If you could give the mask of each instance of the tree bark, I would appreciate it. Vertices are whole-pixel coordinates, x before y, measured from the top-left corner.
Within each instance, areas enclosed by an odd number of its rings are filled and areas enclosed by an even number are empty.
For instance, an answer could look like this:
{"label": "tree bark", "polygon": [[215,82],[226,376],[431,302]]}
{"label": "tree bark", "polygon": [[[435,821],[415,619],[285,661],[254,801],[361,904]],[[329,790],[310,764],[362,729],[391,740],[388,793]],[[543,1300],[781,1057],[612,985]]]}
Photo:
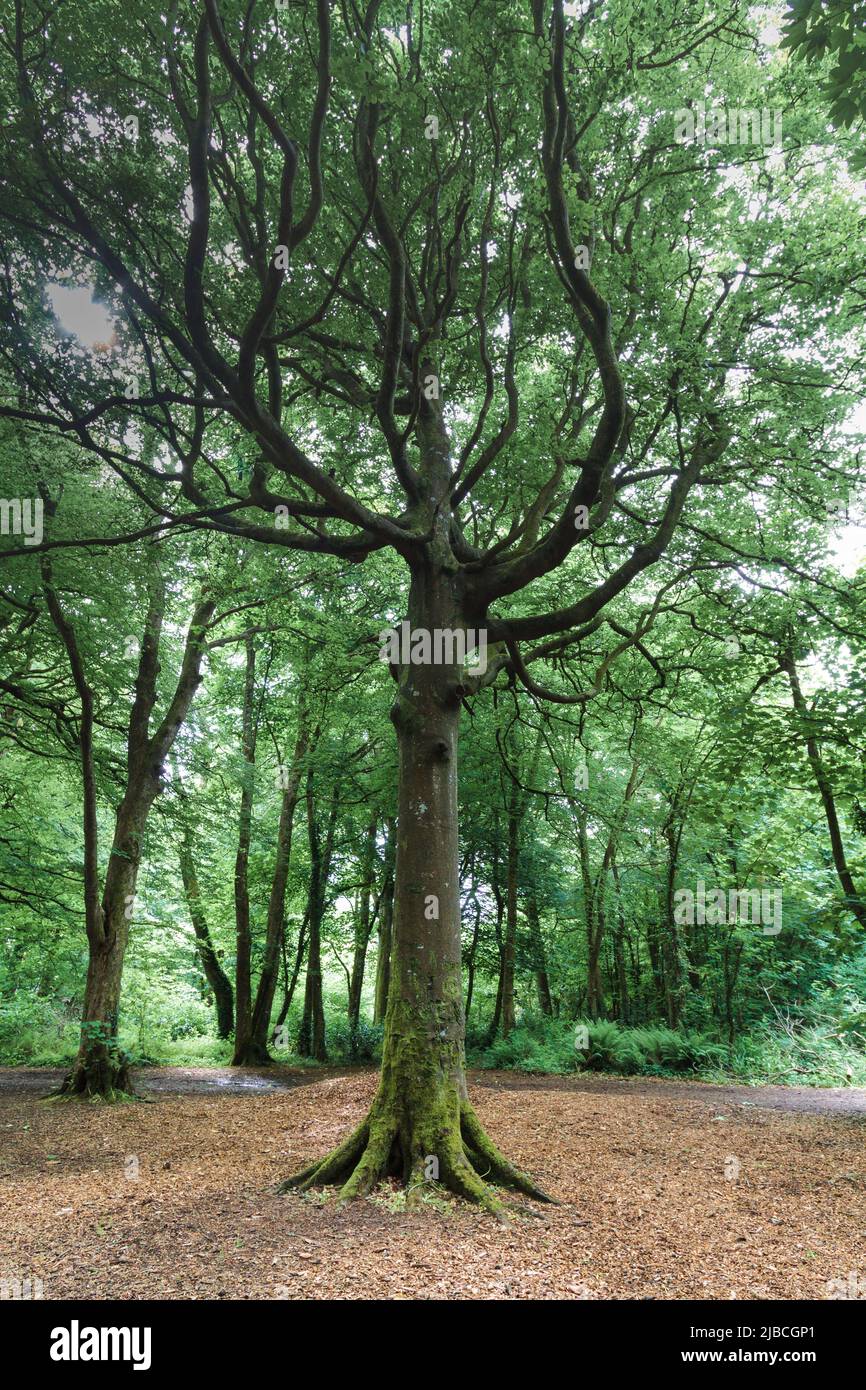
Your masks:
{"label": "tree bark", "polygon": [[599,967],[599,953],[602,938],[597,919],[597,884],[592,874],[589,851],[589,843],[586,812],[581,808],[578,813],[578,839],[584,902],[584,910],[587,952],[587,1011],[592,1019],[599,1018],[602,1009],[603,989]]}
{"label": "tree bark", "polygon": [[536,896],[533,892],[527,900],[527,916],[534,961],[537,999],[541,1014],[552,1017],[553,1009],[545,956],[544,943],[541,932],[538,904]]}
{"label": "tree bark", "polygon": [[217,1021],[217,1036],[221,1039],[230,1038],[234,1025],[233,993],[231,982],[223,970],[215,951],[202,903],[194,861],[191,836],[188,826],[183,826],[179,851],[179,860],[184,891],[191,922],[195,933],[201,965],[214,997]]}
{"label": "tree bark", "polygon": [[515,1004],[514,991],[518,898],[519,821],[517,811],[517,788],[513,787],[509,803],[506,881],[506,912],[502,970],[502,991],[501,1030],[503,1037],[508,1037],[515,1025]]}
{"label": "tree bark", "polygon": [[791,655],[785,655],[780,663],[788,678],[795,712],[802,724],[807,755],[823,806],[828,829],[834,866],[845,897],[845,904],[862,926],[866,927],[866,901],[858,892],[848,864],[832,787],[821,753],[819,744],[813,733],[807,732],[810,727],[810,715],[802,691],[795,661]]}
{"label": "tree bark", "polygon": [[294,820],[304,762],[308,751],[309,737],[306,709],[302,704],[299,716],[299,726],[291,765],[286,774],[281,803],[273,874],[268,907],[264,952],[247,1041],[242,1054],[236,1045],[234,1065],[268,1066],[272,1061],[268,1048],[268,1036],[279,967],[280,947],[283,938],[286,895],[290,865]]}
{"label": "tree bark", "polygon": [[476,968],[476,955],[480,932],[481,906],[474,884],[474,867],[473,870],[473,901],[475,914],[474,919],[472,937],[467,955],[467,980],[465,1010],[465,1018],[468,1024],[473,997]]}
{"label": "tree bark", "polygon": [[248,864],[251,835],[257,726],[254,707],[255,685],[255,650],[252,633],[247,632],[245,638],[245,672],[242,721],[243,776],[238,821],[238,839],[235,863],[234,884],[236,935],[236,962],[235,985],[236,1009],[235,1046],[232,1065],[243,1065],[250,1042],[252,1024],[250,907],[248,884]]}
{"label": "tree bark", "polygon": [[500,960],[494,1009],[487,1032],[487,1046],[491,1044],[499,1032],[501,1023],[504,988],[505,954],[502,928],[505,915],[505,901],[502,896],[500,880],[499,831],[499,817],[497,812],[494,822],[494,842],[491,878],[491,887],[496,907],[496,913],[494,923],[494,932]]}
{"label": "tree bark", "polygon": [[306,795],[308,833],[310,852],[310,882],[308,902],[309,941],[307,961],[304,1008],[297,1046],[298,1054],[322,1062],[327,1061],[325,1022],[322,989],[321,936],[339,800],[337,785],[333,789],[325,841],[323,846],[315,805],[312,768],[307,772]]}
{"label": "tree bark", "polygon": [[[521,786],[518,776],[521,766],[520,757],[516,758],[516,774],[509,766],[507,760],[507,747],[498,740],[502,761],[511,779],[508,807],[505,934],[502,961],[501,986],[501,1030],[504,1037],[508,1036],[515,1026],[515,976],[518,909],[520,834],[529,801],[529,790]],[[528,770],[527,787],[534,784],[542,740],[539,731]]]}
{"label": "tree bark", "polygon": [[[343,1199],[368,1193],[383,1176],[396,1173],[417,1195],[418,1185],[437,1177],[452,1190],[502,1214],[502,1201],[484,1184],[480,1172],[537,1197],[544,1197],[527,1176],[514,1169],[485,1136],[470,1104],[465,1080],[457,826],[457,736],[463,687],[460,668],[445,663],[402,666],[391,717],[397,733],[399,756],[398,831],[392,975],[386,1016],[380,1085],[367,1118],[335,1151],[287,1181],[285,1188],[341,1181]],[[413,631],[457,630],[465,627],[451,576],[430,564],[413,570],[408,617]]]}
{"label": "tree bark", "polygon": [[627,1025],[630,1021],[631,1014],[625,952],[627,932],[618,867],[615,858],[610,862],[616,898],[617,928],[614,939],[614,954],[618,1001],[618,1015],[620,1022]]}
{"label": "tree bark", "polygon": [[359,895],[359,907],[354,933],[353,957],[348,996],[348,1019],[350,1030],[354,1033],[358,1028],[367,952],[372,926],[372,898],[375,881],[374,874],[375,848],[378,814],[374,811],[367,828],[362,856],[362,878]]}
{"label": "tree bark", "polygon": [[277,1042],[278,1035],[284,1023],[293,1000],[295,991],[303,962],[309,921],[309,909],[307,908],[299,930],[294,964],[292,974],[285,987],[283,1001],[272,1034],[272,1046],[281,1046],[285,1044]]}
{"label": "tree bark", "polygon": [[380,913],[374,1015],[374,1023],[383,1022],[386,1014],[390,979],[393,928],[394,892],[394,872],[396,845],[396,829],[394,820],[388,820],[386,827],[386,842],[384,854],[383,882]]}

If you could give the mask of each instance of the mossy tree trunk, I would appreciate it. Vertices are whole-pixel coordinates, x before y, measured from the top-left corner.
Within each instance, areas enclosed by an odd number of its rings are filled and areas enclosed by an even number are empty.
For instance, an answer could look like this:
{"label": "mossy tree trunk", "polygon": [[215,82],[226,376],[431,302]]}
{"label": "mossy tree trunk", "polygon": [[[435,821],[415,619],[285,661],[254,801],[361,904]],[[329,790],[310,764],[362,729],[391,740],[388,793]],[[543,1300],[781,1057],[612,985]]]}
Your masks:
{"label": "mossy tree trunk", "polygon": [[[502,1202],[485,1183],[482,1175],[541,1199],[544,1195],[503,1157],[485,1135],[469,1101],[465,1078],[457,824],[457,740],[462,695],[461,667],[433,663],[401,666],[397,694],[391,713],[398,739],[399,777],[394,932],[390,989],[385,1023],[382,1067],[378,1091],[366,1119],[334,1152],[288,1180],[282,1189],[339,1182],[343,1198],[365,1195],[384,1177],[394,1174],[416,1194],[425,1182],[437,1179],[454,1192],[501,1214]],[[430,564],[413,573],[409,615],[412,631],[455,630],[465,625],[450,577]]]}
{"label": "mossy tree trunk", "polygon": [[119,810],[100,912],[101,931],[90,942],[87,977],[82,1012],[80,1045],[75,1063],[60,1087],[60,1094],[111,1099],[118,1093],[133,1093],[128,1062],[118,1043],[118,1025],[123,966],[133,911],[143,832],[155,790],[136,788]]}

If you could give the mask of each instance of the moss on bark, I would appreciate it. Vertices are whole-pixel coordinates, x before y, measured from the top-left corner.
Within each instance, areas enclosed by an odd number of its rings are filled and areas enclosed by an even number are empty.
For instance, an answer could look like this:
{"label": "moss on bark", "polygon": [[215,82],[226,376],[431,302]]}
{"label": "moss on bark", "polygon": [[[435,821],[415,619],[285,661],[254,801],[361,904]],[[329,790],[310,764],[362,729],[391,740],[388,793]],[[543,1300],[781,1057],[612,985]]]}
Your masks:
{"label": "moss on bark", "polygon": [[462,1039],[450,1038],[442,1027],[433,1038],[410,1028],[401,1032],[398,1024],[411,1022],[410,1011],[392,1000],[379,1090],[364,1121],[333,1151],[287,1179],[278,1189],[282,1192],[337,1185],[340,1202],[368,1195],[380,1181],[394,1176],[416,1196],[426,1185],[437,1184],[499,1217],[506,1215],[506,1205],[495,1189],[501,1186],[546,1203],[553,1200],[526,1174],[510,1163],[486,1135],[467,1097],[462,1062]]}

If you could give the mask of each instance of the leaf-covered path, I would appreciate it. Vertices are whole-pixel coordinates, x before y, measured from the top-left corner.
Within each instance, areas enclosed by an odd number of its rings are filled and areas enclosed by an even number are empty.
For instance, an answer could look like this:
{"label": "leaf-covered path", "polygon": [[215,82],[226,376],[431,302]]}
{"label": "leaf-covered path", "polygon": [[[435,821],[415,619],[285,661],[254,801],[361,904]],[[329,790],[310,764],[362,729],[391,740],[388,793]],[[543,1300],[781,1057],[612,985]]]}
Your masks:
{"label": "leaf-covered path", "polygon": [[[714,1105],[747,1106],[816,1114],[866,1115],[866,1089],[855,1087],[821,1088],[804,1086],[715,1084],[664,1078],[631,1078],[591,1075],[563,1076],[487,1071],[469,1072],[473,1086],[497,1090],[545,1090],[662,1096]],[[242,1094],[281,1091],[327,1078],[357,1075],[363,1068],[323,1067],[310,1070],[278,1066],[265,1069],[241,1068],[141,1068],[135,1071],[135,1083],[143,1093],[200,1094]],[[63,1071],[37,1068],[0,1068],[0,1095],[14,1090],[45,1094],[63,1079]]]}
{"label": "leaf-covered path", "polygon": [[[339,1211],[317,1200],[273,1195],[278,1179],[339,1139],[363,1114],[376,1082],[369,1071],[232,1073],[173,1069],[138,1074],[152,1088],[152,1103],[109,1108],[41,1102],[48,1072],[0,1070],[0,1274],[43,1279],[45,1298],[720,1298],[827,1298],[832,1281],[863,1273],[866,1184],[864,1093],[705,1086],[698,1083],[482,1073],[472,1077],[473,1098],[484,1123],[564,1204],[503,1228],[481,1213],[445,1201],[408,1214],[394,1209],[403,1198],[385,1188],[373,1200]],[[791,1103],[776,1109],[781,1091]]]}

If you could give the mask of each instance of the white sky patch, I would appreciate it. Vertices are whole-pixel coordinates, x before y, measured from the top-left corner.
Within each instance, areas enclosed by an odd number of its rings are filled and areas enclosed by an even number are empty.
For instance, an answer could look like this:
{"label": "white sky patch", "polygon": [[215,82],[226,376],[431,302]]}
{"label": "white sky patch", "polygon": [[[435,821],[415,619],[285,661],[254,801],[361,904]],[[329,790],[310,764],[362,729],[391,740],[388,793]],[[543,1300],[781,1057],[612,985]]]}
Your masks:
{"label": "white sky patch", "polygon": [[104,305],[94,301],[94,289],[93,285],[72,287],[57,285],[49,285],[47,291],[52,309],[62,329],[78,338],[82,345],[91,350],[100,344],[110,344],[116,331],[114,323]]}
{"label": "white sky patch", "polygon": [[[866,511],[860,498],[849,495],[845,500],[847,504],[847,517],[841,524],[831,546],[831,554],[835,564],[843,576],[851,579],[861,569],[866,568]],[[845,422],[844,430],[856,438],[866,432],[866,403],[860,403]]]}
{"label": "white sky patch", "polygon": [[853,578],[861,569],[866,568],[866,523],[849,522],[842,530],[832,545],[830,552],[835,566],[845,578]]}

